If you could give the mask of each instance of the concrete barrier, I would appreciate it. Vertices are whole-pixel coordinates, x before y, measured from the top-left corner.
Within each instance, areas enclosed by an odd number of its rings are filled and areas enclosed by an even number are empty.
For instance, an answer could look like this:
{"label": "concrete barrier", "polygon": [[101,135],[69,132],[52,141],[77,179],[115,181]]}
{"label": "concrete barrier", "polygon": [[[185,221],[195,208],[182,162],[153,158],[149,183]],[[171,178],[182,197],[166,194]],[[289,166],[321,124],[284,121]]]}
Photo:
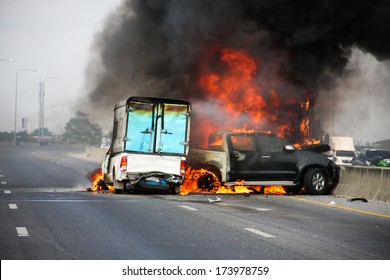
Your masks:
{"label": "concrete barrier", "polygon": [[340,179],[338,184],[333,191],[333,194],[338,195],[343,195],[351,197],[358,197],[377,201],[390,202],[390,168],[369,167],[351,166],[342,166],[340,172]]}

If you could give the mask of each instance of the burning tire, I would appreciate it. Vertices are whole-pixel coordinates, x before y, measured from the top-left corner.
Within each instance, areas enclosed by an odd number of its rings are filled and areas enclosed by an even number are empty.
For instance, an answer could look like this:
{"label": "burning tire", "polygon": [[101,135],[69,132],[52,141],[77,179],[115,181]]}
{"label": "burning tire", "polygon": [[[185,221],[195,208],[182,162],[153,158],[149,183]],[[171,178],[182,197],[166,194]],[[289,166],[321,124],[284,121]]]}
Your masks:
{"label": "burning tire", "polygon": [[219,188],[222,177],[220,170],[216,167],[212,165],[204,165],[206,166],[202,166],[202,169],[206,171],[198,178],[197,183],[198,188],[204,190],[211,191],[215,188]]}
{"label": "burning tire", "polygon": [[328,182],[324,172],[319,168],[314,168],[307,171],[304,178],[304,187],[306,192],[310,194],[317,195],[322,195],[327,193],[328,191]]}

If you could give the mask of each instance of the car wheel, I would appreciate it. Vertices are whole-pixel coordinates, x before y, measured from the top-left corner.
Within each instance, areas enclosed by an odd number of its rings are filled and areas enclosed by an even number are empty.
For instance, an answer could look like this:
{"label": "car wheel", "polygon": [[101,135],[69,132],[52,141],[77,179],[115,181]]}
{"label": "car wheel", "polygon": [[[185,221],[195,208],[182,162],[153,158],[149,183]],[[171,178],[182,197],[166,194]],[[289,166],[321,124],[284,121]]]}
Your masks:
{"label": "car wheel", "polygon": [[115,175],[115,169],[113,172],[114,176],[113,180],[114,192],[116,194],[122,194],[124,189],[125,182],[124,181],[120,181],[116,180]]}
{"label": "car wheel", "polygon": [[174,184],[170,187],[169,192],[171,194],[176,195],[180,194],[180,189],[181,185],[179,184]]}
{"label": "car wheel", "polygon": [[124,184],[125,183],[120,181],[114,180],[114,193],[117,194],[122,194],[123,192]]}
{"label": "car wheel", "polygon": [[319,168],[314,168],[307,171],[304,178],[304,187],[306,192],[310,194],[317,195],[322,195],[327,193],[328,191],[328,182],[324,172]]}
{"label": "car wheel", "polygon": [[214,187],[216,181],[216,177],[215,175],[210,173],[206,173],[198,178],[198,183],[197,181],[198,188],[208,191],[211,191]]}
{"label": "car wheel", "polygon": [[203,165],[197,168],[202,171],[203,174],[198,178],[197,183],[198,189],[200,189],[209,192],[215,189],[216,190],[220,186],[221,178],[222,180],[222,175],[219,169],[216,167],[212,165],[206,164],[208,165]]}

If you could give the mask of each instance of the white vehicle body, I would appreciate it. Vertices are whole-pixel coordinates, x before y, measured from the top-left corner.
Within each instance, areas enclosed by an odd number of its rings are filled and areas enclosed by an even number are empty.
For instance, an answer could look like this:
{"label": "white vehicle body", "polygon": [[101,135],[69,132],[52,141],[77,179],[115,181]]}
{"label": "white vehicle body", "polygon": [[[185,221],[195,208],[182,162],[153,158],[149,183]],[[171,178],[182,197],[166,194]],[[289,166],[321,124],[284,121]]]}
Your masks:
{"label": "white vehicle body", "polygon": [[120,194],[124,190],[149,189],[179,192],[181,184],[184,178],[189,142],[191,106],[187,101],[147,97],[130,97],[116,105],[114,111],[114,121],[112,142],[102,164],[102,172],[105,183],[114,185],[115,192]]}
{"label": "white vehicle body", "polygon": [[331,156],[334,161],[337,165],[352,165],[352,159],[357,156],[356,155],[356,150],[351,137],[337,136],[332,136],[334,137],[330,137],[329,144],[331,148]]}

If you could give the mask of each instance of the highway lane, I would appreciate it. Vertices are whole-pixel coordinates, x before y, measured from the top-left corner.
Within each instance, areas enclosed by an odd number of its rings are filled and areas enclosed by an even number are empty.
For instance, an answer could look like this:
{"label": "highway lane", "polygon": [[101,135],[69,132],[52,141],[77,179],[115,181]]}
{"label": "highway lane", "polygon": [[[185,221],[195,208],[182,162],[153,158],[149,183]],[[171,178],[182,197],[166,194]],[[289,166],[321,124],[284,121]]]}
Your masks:
{"label": "highway lane", "polygon": [[390,259],[390,205],[373,202],[348,202],[346,198],[329,196],[219,195],[221,202],[210,203],[208,199],[214,199],[216,195],[194,195],[182,196],[153,194],[115,195],[110,193],[85,191],[90,184],[86,174],[98,167],[98,163],[69,157],[69,152],[80,152],[81,148],[59,145],[44,147],[24,144],[18,147],[0,146],[0,256],[2,260],[13,259],[90,259],[158,259],[205,260],[224,259],[228,260],[263,259],[275,260],[296,259],[332,260],[343,259]]}

